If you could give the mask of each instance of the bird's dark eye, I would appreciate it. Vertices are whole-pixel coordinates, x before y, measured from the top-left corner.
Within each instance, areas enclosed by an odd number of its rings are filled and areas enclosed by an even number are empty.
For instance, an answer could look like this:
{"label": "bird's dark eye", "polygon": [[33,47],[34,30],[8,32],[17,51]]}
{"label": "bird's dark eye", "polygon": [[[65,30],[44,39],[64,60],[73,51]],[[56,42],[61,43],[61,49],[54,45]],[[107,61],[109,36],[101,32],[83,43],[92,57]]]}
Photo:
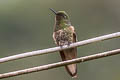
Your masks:
{"label": "bird's dark eye", "polygon": [[59,13],[56,15],[63,17],[65,19],[67,19],[67,16],[65,14]]}
{"label": "bird's dark eye", "polygon": [[56,15],[63,16],[63,14],[61,13],[59,13]]}

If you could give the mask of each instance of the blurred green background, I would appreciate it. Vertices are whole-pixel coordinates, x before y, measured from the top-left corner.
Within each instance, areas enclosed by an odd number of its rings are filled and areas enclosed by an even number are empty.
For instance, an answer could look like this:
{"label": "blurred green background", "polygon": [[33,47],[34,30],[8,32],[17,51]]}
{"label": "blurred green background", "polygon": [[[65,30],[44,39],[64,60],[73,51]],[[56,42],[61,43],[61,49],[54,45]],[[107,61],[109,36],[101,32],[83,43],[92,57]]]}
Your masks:
{"label": "blurred green background", "polygon": [[[0,58],[25,52],[27,52],[35,50],[43,49],[51,47],[56,46],[53,41],[52,36],[54,21],[54,14],[48,8],[52,8],[58,11],[59,10],[65,10],[69,15],[72,23],[75,27],[78,37],[78,41],[83,40],[106,34],[112,33],[120,31],[120,1],[118,0],[0,0]],[[78,74],[79,80],[120,80],[120,55],[116,55],[118,56],[114,56],[100,59],[86,62],[84,63],[78,64]],[[0,73],[1,73],[23,69],[55,62],[61,61],[59,54],[55,53],[57,54],[49,54],[40,56],[36,56],[23,59],[0,64]],[[72,80],[72,79],[67,73],[64,69],[64,67],[60,67],[58,68],[52,69],[40,72],[33,73],[14,77],[5,79],[3,80]],[[119,39],[111,39],[113,40],[109,40],[101,42],[95,43],[80,47],[78,47],[78,57],[84,56],[110,50],[120,48]]]}

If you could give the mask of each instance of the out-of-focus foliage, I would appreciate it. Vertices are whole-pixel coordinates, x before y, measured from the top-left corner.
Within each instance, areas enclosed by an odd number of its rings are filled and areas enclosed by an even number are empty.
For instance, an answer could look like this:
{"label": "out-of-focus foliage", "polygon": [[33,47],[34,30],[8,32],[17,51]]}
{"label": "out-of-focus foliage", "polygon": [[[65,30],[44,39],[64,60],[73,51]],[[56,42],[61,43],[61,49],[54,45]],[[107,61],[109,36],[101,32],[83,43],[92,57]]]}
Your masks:
{"label": "out-of-focus foliage", "polygon": [[[12,55],[35,50],[47,48],[55,46],[54,41],[53,43],[52,35],[55,15],[49,10],[49,8],[53,8],[56,10],[65,10],[69,15],[72,23],[75,27],[78,36],[78,40],[83,40],[94,37],[102,35],[120,31],[120,1],[118,0],[0,0],[0,58]],[[78,64],[78,74],[79,80],[120,80],[120,57],[119,55],[117,56],[109,57],[101,59]],[[61,61],[59,54],[55,53],[57,54],[50,54],[41,56],[37,56],[9,62],[1,64],[0,65],[0,73],[1,73],[18,70],[21,69],[29,68],[34,66],[38,66],[50,63]],[[53,69],[45,71],[14,77],[5,79],[3,80],[67,80],[71,79],[71,78],[64,69],[65,68],[61,67],[59,68]],[[92,54],[109,50],[115,49],[120,47],[120,39],[112,39],[114,40],[110,40],[91,44],[81,47],[78,48],[78,57]]]}

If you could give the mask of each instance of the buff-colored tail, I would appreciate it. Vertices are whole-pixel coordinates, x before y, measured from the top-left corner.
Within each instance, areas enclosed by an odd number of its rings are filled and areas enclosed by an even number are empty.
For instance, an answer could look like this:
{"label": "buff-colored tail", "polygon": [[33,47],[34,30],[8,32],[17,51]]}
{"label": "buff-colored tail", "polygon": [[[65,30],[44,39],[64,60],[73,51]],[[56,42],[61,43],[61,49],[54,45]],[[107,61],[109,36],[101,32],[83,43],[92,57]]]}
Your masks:
{"label": "buff-colored tail", "polygon": [[[63,61],[69,60],[73,59],[77,57],[77,52],[76,48],[70,48],[72,49],[63,50],[65,51],[60,51],[60,54]],[[72,78],[76,78],[77,76],[77,64],[69,64],[71,65],[66,65],[65,67],[67,71],[72,77]]]}

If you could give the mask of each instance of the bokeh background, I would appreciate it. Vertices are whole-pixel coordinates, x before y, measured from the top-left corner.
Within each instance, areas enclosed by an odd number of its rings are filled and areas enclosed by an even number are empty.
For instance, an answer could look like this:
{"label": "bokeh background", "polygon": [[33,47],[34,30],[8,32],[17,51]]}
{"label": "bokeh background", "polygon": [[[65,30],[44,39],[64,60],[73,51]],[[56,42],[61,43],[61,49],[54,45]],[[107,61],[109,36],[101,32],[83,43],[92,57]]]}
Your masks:
{"label": "bokeh background", "polygon": [[[65,10],[69,15],[72,23],[75,27],[79,41],[98,36],[111,33],[118,32],[120,31],[120,0],[0,0],[0,58],[25,52],[53,47],[56,46],[53,41],[52,36],[55,15],[49,10],[49,8],[53,8],[58,11],[59,10]],[[120,55],[116,55],[118,56],[113,56],[96,60],[90,61],[83,63],[78,64],[78,75],[79,79],[77,80],[120,80]],[[49,54],[40,56],[36,56],[18,60],[4,63],[0,64],[0,73],[2,73],[33,67],[56,62],[61,61],[59,54],[57,54],[58,52],[55,54]],[[58,68],[52,69],[45,71],[38,72],[29,74],[23,75],[18,76],[5,79],[3,80],[72,80],[72,79],[67,73],[64,69],[64,67],[60,67]],[[118,38],[119,39],[114,39],[95,43],[83,46],[82,47],[78,47],[78,57],[84,56],[97,53],[115,49],[120,48],[120,39]]]}

